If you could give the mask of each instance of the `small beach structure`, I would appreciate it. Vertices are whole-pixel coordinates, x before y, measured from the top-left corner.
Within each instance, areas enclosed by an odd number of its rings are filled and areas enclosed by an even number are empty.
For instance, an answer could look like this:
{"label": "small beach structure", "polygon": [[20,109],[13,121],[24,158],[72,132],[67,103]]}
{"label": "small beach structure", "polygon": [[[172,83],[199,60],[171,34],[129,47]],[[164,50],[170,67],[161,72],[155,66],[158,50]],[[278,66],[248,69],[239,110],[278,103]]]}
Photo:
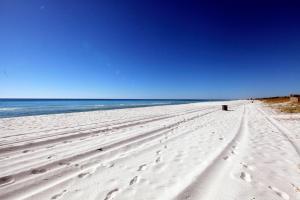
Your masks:
{"label": "small beach structure", "polygon": [[290,102],[294,102],[299,103],[300,101],[300,95],[292,94],[290,96]]}
{"label": "small beach structure", "polygon": [[228,105],[222,105],[222,110],[227,111],[228,111]]}

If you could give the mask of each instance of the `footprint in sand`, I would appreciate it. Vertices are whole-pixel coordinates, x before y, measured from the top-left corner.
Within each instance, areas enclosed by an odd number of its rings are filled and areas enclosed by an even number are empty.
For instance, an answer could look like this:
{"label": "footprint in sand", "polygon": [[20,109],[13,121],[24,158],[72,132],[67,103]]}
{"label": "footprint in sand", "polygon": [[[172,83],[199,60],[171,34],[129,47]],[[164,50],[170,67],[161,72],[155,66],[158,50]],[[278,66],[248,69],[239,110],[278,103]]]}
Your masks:
{"label": "footprint in sand", "polygon": [[114,167],[115,164],[113,163],[109,163],[111,164],[104,165],[104,167],[110,168]]}
{"label": "footprint in sand", "polygon": [[251,175],[246,172],[241,172],[240,177],[241,179],[247,182],[251,182],[252,180]]}
{"label": "footprint in sand", "polygon": [[82,173],[78,175],[78,178],[83,178],[88,176],[89,175],[91,174],[88,172],[84,173]]}
{"label": "footprint in sand", "polygon": [[291,184],[296,192],[300,192],[300,187],[297,187],[295,184],[291,183]]}
{"label": "footprint in sand", "polygon": [[15,179],[11,176],[4,176],[6,177],[1,177],[0,180],[0,187],[10,184],[14,183],[15,181]]}
{"label": "footprint in sand", "polygon": [[33,169],[31,172],[31,174],[39,174],[44,173],[48,170],[44,169]]}
{"label": "footprint in sand", "polygon": [[114,189],[107,193],[107,194],[104,200],[109,200],[114,198],[119,190],[117,187],[116,189]]}
{"label": "footprint in sand", "polygon": [[248,169],[252,171],[254,170],[254,167],[246,164],[242,162],[240,164],[243,166],[241,167]]}
{"label": "footprint in sand", "polygon": [[68,191],[67,190],[63,190],[62,192],[51,197],[51,199],[57,199],[63,196],[64,193]]}
{"label": "footprint in sand", "polygon": [[138,171],[144,171],[145,170],[147,165],[146,164],[142,164],[144,165],[139,166]]}
{"label": "footprint in sand", "polygon": [[62,161],[57,164],[61,165],[70,165],[70,163],[65,161]]}
{"label": "footprint in sand", "polygon": [[285,200],[289,200],[290,199],[289,195],[284,192],[280,191],[278,188],[270,186],[267,187],[272,190],[276,194]]}
{"label": "footprint in sand", "polygon": [[137,176],[133,177],[130,181],[129,185],[132,185],[138,182],[139,178],[140,177]]}
{"label": "footprint in sand", "polygon": [[223,159],[226,160],[230,157],[228,156],[224,156]]}
{"label": "footprint in sand", "polygon": [[157,163],[159,163],[161,161],[161,157],[159,157],[154,161]]}
{"label": "footprint in sand", "polygon": [[159,149],[156,153],[156,155],[160,155],[161,153],[161,151]]}

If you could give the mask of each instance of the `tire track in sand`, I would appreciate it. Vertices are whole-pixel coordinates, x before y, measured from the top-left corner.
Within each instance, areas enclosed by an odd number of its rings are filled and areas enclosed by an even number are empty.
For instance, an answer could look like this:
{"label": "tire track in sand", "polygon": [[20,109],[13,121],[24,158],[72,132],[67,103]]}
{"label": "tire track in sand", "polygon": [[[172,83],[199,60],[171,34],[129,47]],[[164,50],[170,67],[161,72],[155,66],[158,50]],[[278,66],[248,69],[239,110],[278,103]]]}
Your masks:
{"label": "tire track in sand", "polygon": [[[66,140],[84,137],[84,136],[88,135],[101,133],[109,131],[113,129],[119,129],[126,128],[153,122],[174,117],[188,114],[211,109],[213,108],[207,108],[203,109],[199,109],[185,112],[183,112],[180,114],[173,114],[166,116],[159,117],[155,117],[147,119],[137,120],[138,121],[133,120],[133,123],[126,124],[129,122],[122,123],[124,124],[119,124],[112,128],[103,127],[99,127],[99,129],[97,130],[86,132],[74,134],[71,133],[73,132],[62,133],[58,134],[63,136],[57,138],[55,134],[55,138],[52,139],[48,137],[54,137],[52,136],[46,136],[38,138],[34,138],[29,140],[24,140],[20,141],[20,143],[29,142],[29,143],[22,144],[13,146],[9,146],[0,148],[0,153],[2,154],[7,152],[14,151],[27,148],[31,148],[52,143],[59,142]],[[14,142],[6,143],[5,145],[15,144],[19,142],[16,141],[12,141]],[[64,136],[62,135],[67,134],[69,133],[72,135],[68,135]],[[40,139],[44,139],[40,141],[36,141],[36,140]],[[31,142],[29,141],[32,141],[33,139],[37,142]],[[0,145],[4,147],[4,144]],[[89,130],[84,130],[87,131]]]}
{"label": "tire track in sand", "polygon": [[[218,111],[220,109],[214,109],[214,110],[198,115],[192,117],[188,119],[185,119],[170,125],[151,132],[136,136],[135,138],[128,138],[125,140],[106,146],[102,147],[103,152],[99,152],[98,149],[83,153],[83,154],[76,155],[72,157],[61,160],[58,162],[70,162],[70,160],[77,163],[77,161],[90,159],[94,156],[99,156],[99,153],[109,152],[110,149],[114,149],[118,150],[118,148],[122,148],[127,145],[136,142],[141,139],[141,140],[153,137],[162,135],[159,133],[163,130],[162,134],[165,134],[165,131],[171,131],[171,129],[177,126],[182,123],[201,117],[214,112]],[[64,177],[57,178],[41,184],[36,185],[35,187],[31,187],[30,185],[26,185],[26,187],[20,187],[17,191],[13,190],[0,196],[0,198],[12,199],[21,197],[26,198],[43,191],[48,189],[60,183],[70,179],[78,175],[78,169],[72,171],[64,172]],[[59,166],[57,161],[56,163],[51,163],[44,166],[40,166],[39,169],[47,169],[47,171],[53,171],[51,172],[62,168],[56,168]],[[11,176],[18,177],[22,177],[16,182],[22,182],[26,181],[26,176],[28,179],[28,171],[20,173]]]}
{"label": "tire track in sand", "polygon": [[284,127],[277,121],[271,117],[269,116],[263,111],[259,108],[257,109],[267,120],[268,121],[280,132],[280,133],[291,145],[295,151],[298,155],[300,158],[300,150],[298,146],[289,138],[289,135],[295,135],[297,134],[292,134],[291,131],[290,131]]}
{"label": "tire track in sand", "polygon": [[[30,158],[29,155],[25,157],[21,156],[18,160],[14,159],[12,160],[15,161],[11,164],[10,163],[12,162],[6,162],[11,165],[19,164],[17,165],[21,166],[25,166],[23,165],[26,164],[26,168],[30,167],[29,164],[30,164],[30,160],[34,160],[38,158],[30,155]],[[96,150],[100,147],[106,146],[110,144],[108,143],[104,143],[98,144],[97,143],[87,148],[85,144],[86,143],[83,143],[79,145],[86,147],[84,148],[83,148],[81,152],[78,152],[77,150],[77,154],[81,154],[84,152],[90,151],[92,150]],[[40,165],[45,165],[45,163],[53,162],[62,159],[60,154],[60,157],[54,156],[56,157],[51,158],[51,160],[44,158],[44,156],[40,157],[41,160],[39,160]],[[71,149],[67,151],[63,149],[61,151],[57,151],[56,154],[58,153],[62,153],[66,156],[63,157],[70,157],[70,155],[74,155],[74,151]],[[124,140],[126,140],[127,137],[128,139],[128,134],[127,136],[123,138],[119,138],[118,140],[113,140],[109,143],[114,143]],[[145,132],[141,132],[138,134],[134,134],[135,136],[144,135],[144,133]],[[155,129],[152,131],[159,131],[161,130]],[[200,111],[207,110],[212,110],[210,109],[204,109]],[[77,148],[81,149],[80,148],[77,144],[76,148],[79,149]],[[186,115],[191,114],[189,111]],[[168,128],[168,126],[166,126],[162,128]],[[147,136],[148,131],[145,133]],[[34,153],[36,154],[37,152],[35,151]],[[59,147],[62,148],[63,148],[63,146]],[[132,137],[130,138],[134,138],[136,137]],[[70,145],[74,145],[73,143]],[[46,150],[47,152],[47,149],[43,149]],[[176,124],[177,123],[173,124],[176,125]],[[81,143],[81,141],[78,142]],[[1,165],[0,170],[2,166]]]}
{"label": "tire track in sand", "polygon": [[240,145],[238,146],[243,146],[243,141],[245,138],[248,131],[247,124],[247,111],[245,105],[239,124],[238,128],[235,135],[217,155],[207,160],[207,165],[200,169],[197,176],[193,176],[186,182],[185,186],[173,199],[177,200],[196,199],[194,200],[207,199],[215,199],[216,192],[221,185],[222,181],[221,181],[224,175],[224,169],[230,169],[234,162],[233,159],[227,159],[235,154],[232,154],[232,149],[236,149],[238,142]]}

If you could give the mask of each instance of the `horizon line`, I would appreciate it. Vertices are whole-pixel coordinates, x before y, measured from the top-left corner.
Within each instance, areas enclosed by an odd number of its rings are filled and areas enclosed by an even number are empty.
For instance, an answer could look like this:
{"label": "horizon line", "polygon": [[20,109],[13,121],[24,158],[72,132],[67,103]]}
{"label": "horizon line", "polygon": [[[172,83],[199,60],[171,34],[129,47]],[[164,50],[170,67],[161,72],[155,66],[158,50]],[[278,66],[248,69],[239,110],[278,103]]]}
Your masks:
{"label": "horizon line", "polygon": [[0,100],[231,100],[244,99],[242,98],[18,98],[1,98],[0,96]]}

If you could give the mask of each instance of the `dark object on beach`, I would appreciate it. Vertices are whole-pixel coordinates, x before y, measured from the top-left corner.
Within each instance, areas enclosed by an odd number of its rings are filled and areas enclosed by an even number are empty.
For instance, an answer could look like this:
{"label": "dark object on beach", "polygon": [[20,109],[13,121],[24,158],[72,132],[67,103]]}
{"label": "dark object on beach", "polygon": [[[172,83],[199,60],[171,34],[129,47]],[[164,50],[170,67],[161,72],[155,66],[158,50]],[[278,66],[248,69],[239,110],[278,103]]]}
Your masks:
{"label": "dark object on beach", "polygon": [[99,151],[103,151],[103,148],[98,148],[100,149],[96,149]]}
{"label": "dark object on beach", "polygon": [[227,111],[228,111],[228,105],[222,105],[222,110]]}

